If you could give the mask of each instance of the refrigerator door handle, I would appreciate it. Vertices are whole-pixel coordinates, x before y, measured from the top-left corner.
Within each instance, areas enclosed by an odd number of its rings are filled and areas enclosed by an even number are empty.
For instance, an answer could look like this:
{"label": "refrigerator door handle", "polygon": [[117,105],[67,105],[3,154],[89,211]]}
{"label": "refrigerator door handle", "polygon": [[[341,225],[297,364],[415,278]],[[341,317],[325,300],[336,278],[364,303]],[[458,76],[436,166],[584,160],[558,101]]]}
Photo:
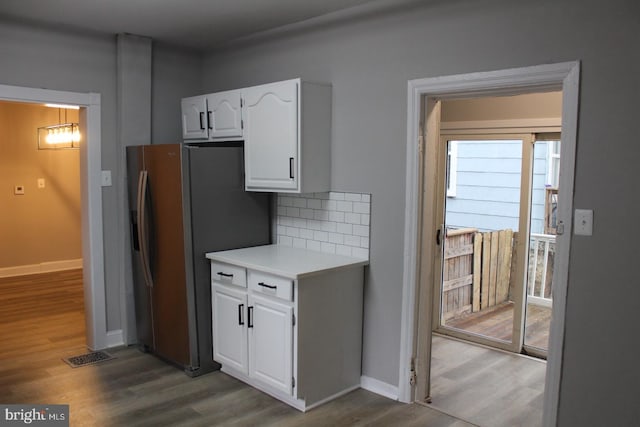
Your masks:
{"label": "refrigerator door handle", "polygon": [[148,229],[146,219],[146,208],[148,172],[145,169],[139,172],[138,187],[137,211],[138,233],[138,237],[140,249],[140,255],[143,268],[143,274],[147,287],[153,287],[153,282],[150,267],[150,262],[148,254],[148,238],[146,234]]}

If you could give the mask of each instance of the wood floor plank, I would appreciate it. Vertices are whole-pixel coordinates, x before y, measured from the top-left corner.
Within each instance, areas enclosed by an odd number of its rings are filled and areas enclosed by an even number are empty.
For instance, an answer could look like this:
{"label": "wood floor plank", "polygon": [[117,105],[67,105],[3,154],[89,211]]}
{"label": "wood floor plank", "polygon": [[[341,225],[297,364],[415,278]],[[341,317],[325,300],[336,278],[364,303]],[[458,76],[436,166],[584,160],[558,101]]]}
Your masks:
{"label": "wood floor plank", "polygon": [[420,425],[443,427],[471,425],[427,407],[403,404],[360,389],[305,413],[299,411],[221,372],[215,372],[192,379],[180,370],[134,347],[109,350],[115,359],[90,366],[72,368],[61,360],[65,357],[86,353],[85,330],[81,270],[69,271],[0,279],[0,403],[70,404],[70,421],[72,426],[212,426],[220,425],[241,426],[285,426]]}

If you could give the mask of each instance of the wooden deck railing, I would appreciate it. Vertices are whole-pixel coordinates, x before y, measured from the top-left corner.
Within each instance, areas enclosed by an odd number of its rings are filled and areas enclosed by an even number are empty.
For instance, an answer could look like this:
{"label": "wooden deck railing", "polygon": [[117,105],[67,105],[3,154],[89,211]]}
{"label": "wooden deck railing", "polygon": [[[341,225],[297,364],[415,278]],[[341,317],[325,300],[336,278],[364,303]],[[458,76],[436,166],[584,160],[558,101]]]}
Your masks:
{"label": "wooden deck railing", "polygon": [[552,299],[551,285],[552,285],[553,268],[555,256],[555,248],[556,236],[548,234],[536,234],[532,233],[530,241],[530,250],[527,292],[528,302],[533,304],[551,307]]}

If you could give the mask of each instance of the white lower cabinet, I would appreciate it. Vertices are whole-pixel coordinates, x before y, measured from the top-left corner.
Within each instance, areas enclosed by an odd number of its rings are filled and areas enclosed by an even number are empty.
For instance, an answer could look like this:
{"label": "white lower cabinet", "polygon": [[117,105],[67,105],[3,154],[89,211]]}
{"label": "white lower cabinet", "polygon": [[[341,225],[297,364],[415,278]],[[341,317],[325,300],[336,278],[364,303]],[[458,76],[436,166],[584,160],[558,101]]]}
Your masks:
{"label": "white lower cabinet", "polygon": [[213,283],[212,288],[212,301],[214,356],[214,360],[231,367],[245,374],[248,374],[248,347],[246,322],[247,292],[240,289],[235,289],[230,286],[217,283]]}
{"label": "white lower cabinet", "polygon": [[248,326],[249,357],[249,376],[261,381],[270,386],[287,394],[291,394],[293,379],[293,348],[292,344],[293,332],[293,308],[290,303],[286,305],[260,296],[251,295],[249,298],[250,322]]}
{"label": "white lower cabinet", "polygon": [[239,379],[302,411],[307,410],[359,387],[361,370],[363,267],[359,266],[314,274],[309,277],[294,279],[232,264],[227,265],[213,261],[212,266],[212,303],[213,349],[214,360],[222,365],[222,371]]}

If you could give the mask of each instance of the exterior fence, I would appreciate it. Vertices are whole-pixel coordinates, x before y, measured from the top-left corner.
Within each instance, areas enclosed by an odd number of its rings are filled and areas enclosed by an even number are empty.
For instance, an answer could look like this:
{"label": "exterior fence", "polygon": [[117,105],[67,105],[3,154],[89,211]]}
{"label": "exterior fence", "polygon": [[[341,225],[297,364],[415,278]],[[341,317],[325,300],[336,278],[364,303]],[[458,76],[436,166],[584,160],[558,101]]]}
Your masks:
{"label": "exterior fence", "polygon": [[[444,321],[469,313],[485,310],[510,300],[512,285],[512,275],[515,244],[519,236],[510,229],[488,232],[480,232],[472,228],[447,230],[444,247],[444,253],[442,295],[442,317]],[[551,281],[555,251],[555,236],[549,235],[531,234],[527,292],[528,303],[551,306]]]}

